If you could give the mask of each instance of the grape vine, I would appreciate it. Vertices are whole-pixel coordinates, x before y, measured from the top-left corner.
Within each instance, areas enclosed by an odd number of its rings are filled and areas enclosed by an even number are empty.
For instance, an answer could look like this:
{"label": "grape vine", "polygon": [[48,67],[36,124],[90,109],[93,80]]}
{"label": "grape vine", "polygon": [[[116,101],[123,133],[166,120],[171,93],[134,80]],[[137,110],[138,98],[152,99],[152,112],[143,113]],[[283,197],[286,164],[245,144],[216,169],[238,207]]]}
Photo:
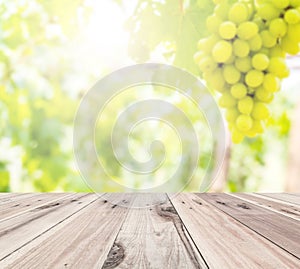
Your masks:
{"label": "grape vine", "polygon": [[274,94],[280,90],[281,80],[289,76],[289,70],[285,61],[286,54],[296,55],[299,51],[300,35],[300,0],[240,0],[231,5],[227,0],[214,0],[215,6],[213,14],[207,18],[206,25],[210,35],[198,41],[198,50],[194,57],[195,61],[199,67],[205,80],[210,88],[220,93],[219,106],[226,109],[226,118],[234,143],[241,143],[245,137],[254,137],[259,134],[263,133],[266,123],[270,115],[268,104],[274,99]]}

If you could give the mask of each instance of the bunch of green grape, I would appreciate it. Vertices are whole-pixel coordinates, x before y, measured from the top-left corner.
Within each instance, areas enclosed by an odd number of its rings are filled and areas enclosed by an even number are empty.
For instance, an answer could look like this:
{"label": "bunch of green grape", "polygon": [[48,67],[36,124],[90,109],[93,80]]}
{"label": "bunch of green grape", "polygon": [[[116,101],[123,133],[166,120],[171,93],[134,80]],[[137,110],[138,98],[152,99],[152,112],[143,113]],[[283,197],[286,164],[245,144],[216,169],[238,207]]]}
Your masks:
{"label": "bunch of green grape", "polygon": [[213,14],[206,19],[207,27],[210,34],[207,38],[201,39],[198,43],[198,51],[195,55],[195,60],[199,67],[208,86],[221,94],[219,105],[226,110],[226,119],[232,135],[232,142],[241,143],[245,137],[253,137],[264,132],[265,125],[270,115],[270,112],[267,105],[272,101],[276,92],[280,90],[281,80],[290,74],[285,61],[286,53],[293,55],[299,53],[300,33],[300,0],[241,0],[232,4],[225,0],[214,0],[216,5]]}

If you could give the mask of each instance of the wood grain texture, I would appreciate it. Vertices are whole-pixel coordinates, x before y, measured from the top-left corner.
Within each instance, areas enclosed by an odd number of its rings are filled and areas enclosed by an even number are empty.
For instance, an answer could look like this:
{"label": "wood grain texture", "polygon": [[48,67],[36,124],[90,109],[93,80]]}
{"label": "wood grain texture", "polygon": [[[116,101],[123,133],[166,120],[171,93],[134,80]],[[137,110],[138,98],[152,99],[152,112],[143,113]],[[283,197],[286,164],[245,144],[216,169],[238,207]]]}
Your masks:
{"label": "wood grain texture", "polygon": [[300,257],[300,222],[296,220],[286,217],[277,213],[255,205],[235,197],[224,194],[202,194],[201,197],[216,207],[256,232],[284,249],[298,258]]}
{"label": "wood grain texture", "polygon": [[[0,263],[0,267],[13,268],[94,268],[101,268],[103,265],[124,220],[127,214],[128,209],[127,205],[130,205],[133,197],[125,194],[106,194],[58,225],[41,236]],[[115,201],[115,203],[109,203]]]}
{"label": "wood grain texture", "polygon": [[16,197],[25,195],[29,195],[31,193],[0,193],[0,201],[8,199],[12,199]]}
{"label": "wood grain texture", "polygon": [[34,208],[48,204],[56,201],[64,197],[66,197],[71,195],[73,194],[63,193],[58,194],[56,193],[40,193],[36,194],[27,196],[21,196],[19,199],[8,202],[9,203],[0,204],[0,222],[16,216],[26,212],[33,209]]}
{"label": "wood grain texture", "polygon": [[114,268],[151,268],[155,269],[166,268],[207,268],[196,248],[192,246],[193,242],[188,238],[182,226],[182,224],[176,212],[165,194],[137,194],[133,206],[128,215],[117,237],[113,247],[107,259],[103,269]]}
{"label": "wood grain texture", "polygon": [[39,268],[100,268],[104,269],[117,268],[226,268],[254,269],[259,268],[276,269],[280,268],[296,269],[300,268],[300,235],[299,206],[297,202],[300,198],[300,194],[272,194],[268,197],[264,194],[201,194],[181,193],[177,195],[155,194],[81,194],[56,194],[46,193],[44,194],[0,194],[0,268],[34,269]]}
{"label": "wood grain texture", "polygon": [[206,201],[208,195],[204,197],[200,195],[182,193],[172,198],[172,203],[177,211],[187,230],[191,236],[209,267],[210,268],[267,268],[298,268],[300,264],[298,259],[288,253],[234,219]]}
{"label": "wood grain texture", "polygon": [[272,210],[276,212],[297,220],[300,220],[300,206],[293,204],[287,203],[283,201],[279,200],[275,200],[271,198],[265,196],[261,196],[253,194],[237,193],[235,194],[229,194],[237,197],[252,203],[256,205],[260,206],[269,210]]}
{"label": "wood grain texture", "polygon": [[35,208],[17,217],[0,222],[0,261],[32,240],[67,218],[98,198],[95,194],[74,194],[73,196],[60,199],[59,201]]}
{"label": "wood grain texture", "polygon": [[35,196],[37,194],[31,193],[22,193],[18,194],[6,195],[2,196],[1,194],[0,199],[0,206],[6,205],[11,203],[14,202],[26,199],[27,198]]}
{"label": "wood grain texture", "polygon": [[287,193],[257,193],[260,195],[276,199],[287,202],[298,205],[300,205],[300,197],[298,197],[294,195]]}

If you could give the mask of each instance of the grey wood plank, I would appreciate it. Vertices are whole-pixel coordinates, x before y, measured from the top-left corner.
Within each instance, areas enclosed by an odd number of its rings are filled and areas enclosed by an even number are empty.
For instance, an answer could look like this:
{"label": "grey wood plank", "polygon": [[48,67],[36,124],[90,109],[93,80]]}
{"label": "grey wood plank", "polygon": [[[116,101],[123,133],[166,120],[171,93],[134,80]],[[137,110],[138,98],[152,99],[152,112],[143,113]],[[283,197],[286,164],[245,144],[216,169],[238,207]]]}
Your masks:
{"label": "grey wood plank", "polygon": [[33,193],[20,193],[16,194],[12,193],[11,194],[5,195],[1,195],[0,198],[0,206],[6,205],[11,203],[14,202],[22,200],[31,197],[33,197],[37,194]]}
{"label": "grey wood plank", "polygon": [[4,192],[0,192],[0,202],[3,198],[4,199],[15,196],[19,195],[19,193],[14,193]]}
{"label": "grey wood plank", "polygon": [[99,197],[94,194],[75,194],[72,196],[63,198],[53,203],[38,207],[16,217],[0,222],[0,260],[4,259],[5,257],[9,255],[51,228],[94,201]]}
{"label": "grey wood plank", "polygon": [[151,268],[155,269],[166,268],[207,268],[198,251],[193,245],[193,243],[182,228],[182,224],[176,212],[168,199],[166,194],[137,194],[133,204],[133,208],[129,212],[125,221],[104,264],[103,269],[114,268]]}
{"label": "grey wood plank", "polygon": [[3,199],[11,198],[20,196],[28,194],[29,193],[11,193],[7,192],[5,193],[0,193],[0,201]]}
{"label": "grey wood plank", "polygon": [[49,203],[53,202],[64,197],[72,195],[73,194],[67,193],[38,193],[34,195],[24,196],[20,197],[20,199],[11,201],[11,202],[3,204],[0,204],[0,222],[9,218],[11,218],[28,211],[36,207]]}
{"label": "grey wood plank", "polygon": [[300,264],[299,260],[295,257],[258,234],[239,222],[210,203],[206,201],[206,196],[203,200],[201,195],[181,193],[176,196],[172,197],[171,201],[178,213],[186,228],[209,267],[218,269],[246,268],[266,268],[270,269],[287,268],[299,268]]}
{"label": "grey wood plank", "polygon": [[289,218],[272,211],[268,210],[245,201],[235,197],[224,194],[198,194],[205,200],[232,217],[256,232],[290,253],[299,258],[300,256],[300,222],[296,220]]}
{"label": "grey wood plank", "polygon": [[271,198],[280,200],[291,203],[298,205],[300,205],[300,197],[298,196],[292,195],[288,193],[256,193],[262,196],[271,197]]}
{"label": "grey wood plank", "polygon": [[76,213],[69,218],[63,221],[5,259],[0,262],[0,267],[29,269],[34,268],[101,268],[110,250],[124,220],[127,214],[133,196],[126,194],[106,194]]}
{"label": "grey wood plank", "polygon": [[300,206],[293,204],[288,204],[280,200],[274,200],[271,198],[264,196],[259,196],[254,194],[236,193],[234,194],[229,194],[239,198],[243,199],[256,205],[276,212],[292,218],[298,220],[300,220]]}

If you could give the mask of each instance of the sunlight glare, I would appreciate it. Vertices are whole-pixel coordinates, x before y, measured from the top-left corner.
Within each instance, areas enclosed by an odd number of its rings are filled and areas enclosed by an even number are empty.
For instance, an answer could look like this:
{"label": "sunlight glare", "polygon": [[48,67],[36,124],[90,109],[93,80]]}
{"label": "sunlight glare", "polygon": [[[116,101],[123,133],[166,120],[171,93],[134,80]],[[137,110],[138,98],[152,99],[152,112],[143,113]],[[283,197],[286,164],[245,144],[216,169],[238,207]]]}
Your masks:
{"label": "sunlight glare", "polygon": [[118,5],[109,0],[105,1],[99,1],[93,0],[89,4],[92,9],[92,13],[88,23],[83,31],[84,45],[86,48],[89,58],[93,59],[93,58],[101,61],[101,67],[109,67],[113,68],[118,67],[128,61],[127,51],[129,35],[124,28],[124,23],[126,19],[126,15]]}

